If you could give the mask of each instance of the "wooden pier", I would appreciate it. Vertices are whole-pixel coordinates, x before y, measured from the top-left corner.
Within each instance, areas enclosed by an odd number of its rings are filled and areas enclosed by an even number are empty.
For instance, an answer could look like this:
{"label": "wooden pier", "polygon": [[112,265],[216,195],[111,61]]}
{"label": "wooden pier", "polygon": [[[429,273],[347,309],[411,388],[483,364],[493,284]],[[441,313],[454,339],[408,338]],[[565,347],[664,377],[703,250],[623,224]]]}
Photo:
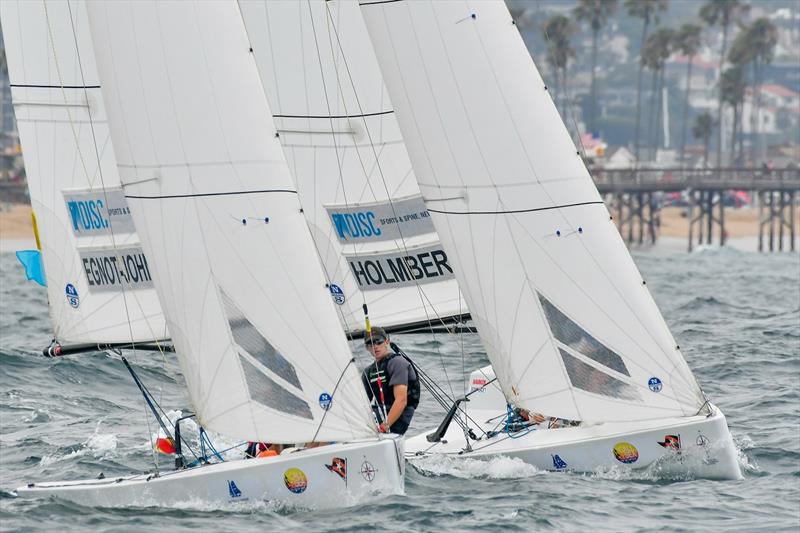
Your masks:
{"label": "wooden pier", "polygon": [[789,250],[796,251],[798,232],[795,213],[800,201],[800,168],[773,169],[767,170],[747,168],[716,168],[710,169],[650,168],[615,170],[593,168],[591,172],[615,219],[621,234],[630,244],[656,243],[660,223],[660,210],[666,202],[678,202],[685,206],[689,224],[687,239],[689,252],[696,245],[718,243],[723,246],[728,238],[725,223],[726,209],[742,201],[741,191],[746,192],[759,208],[758,231],[759,251],[783,251],[786,236]]}

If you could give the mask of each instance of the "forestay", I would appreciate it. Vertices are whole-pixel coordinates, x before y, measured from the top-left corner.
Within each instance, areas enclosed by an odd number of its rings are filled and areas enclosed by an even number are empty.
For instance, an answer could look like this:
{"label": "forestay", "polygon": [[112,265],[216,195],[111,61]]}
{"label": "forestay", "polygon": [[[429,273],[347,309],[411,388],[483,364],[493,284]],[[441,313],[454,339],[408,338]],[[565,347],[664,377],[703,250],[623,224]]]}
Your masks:
{"label": "forestay", "polygon": [[13,104],[23,151],[32,207],[37,217],[47,284],[49,308],[55,339],[62,344],[123,343],[149,341],[167,338],[166,326],[152,282],[152,271],[135,231],[128,204],[121,190],[96,71],[84,2],[3,0],[0,5]]}
{"label": "forestay", "polygon": [[208,2],[199,0],[150,3],[124,2],[97,3],[89,5],[90,24],[96,47],[98,68],[109,107],[111,134],[117,150],[120,175],[150,262],[192,403],[203,426],[234,438],[282,443],[347,440],[375,435],[370,409],[330,297],[271,118],[237,5],[232,2]]}
{"label": "forestay", "polygon": [[703,396],[617,231],[503,2],[374,1],[360,3],[423,195],[507,399],[514,405],[573,420],[618,421],[692,415],[704,406]]}
{"label": "forestay", "polygon": [[372,322],[387,327],[433,322],[467,313],[446,253],[442,248],[424,204],[356,1],[264,1],[241,2],[243,17],[280,138],[320,255],[347,330],[358,330],[364,327],[362,304],[367,302]]}

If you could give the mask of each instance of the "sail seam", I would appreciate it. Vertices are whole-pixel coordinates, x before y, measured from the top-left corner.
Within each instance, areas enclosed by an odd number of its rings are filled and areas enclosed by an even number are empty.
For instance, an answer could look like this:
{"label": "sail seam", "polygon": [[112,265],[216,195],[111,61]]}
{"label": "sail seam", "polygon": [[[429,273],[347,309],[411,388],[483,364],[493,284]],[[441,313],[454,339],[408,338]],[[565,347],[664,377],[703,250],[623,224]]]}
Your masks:
{"label": "sail seam", "polygon": [[265,193],[286,193],[297,194],[297,190],[283,189],[267,189],[265,190],[257,190],[237,191],[223,192],[201,193],[166,195],[145,196],[135,195],[126,195],[125,198],[142,199],[164,199],[187,198],[222,196]]}
{"label": "sail seam", "polygon": [[[534,208],[510,210],[488,211],[453,211],[439,210],[428,207],[428,210],[433,212],[454,215],[482,215],[487,214],[491,215],[498,214],[510,214],[534,212],[573,207],[589,205],[603,204],[603,201],[589,201],[576,203]],[[434,199],[426,199],[426,201],[437,201]]]}

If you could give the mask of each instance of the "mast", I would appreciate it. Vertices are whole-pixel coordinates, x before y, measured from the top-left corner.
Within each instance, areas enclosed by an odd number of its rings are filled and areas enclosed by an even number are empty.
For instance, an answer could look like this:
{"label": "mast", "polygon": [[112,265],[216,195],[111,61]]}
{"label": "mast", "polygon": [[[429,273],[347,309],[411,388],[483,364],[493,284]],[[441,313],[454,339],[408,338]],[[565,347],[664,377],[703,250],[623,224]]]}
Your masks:
{"label": "mast", "polygon": [[376,431],[367,399],[333,306],[271,118],[236,3],[206,1],[91,3],[88,8],[102,90],[109,104],[109,122],[124,190],[142,237],[194,410],[202,427],[233,438],[278,443],[349,440],[374,436]]}
{"label": "mast", "polygon": [[99,344],[136,345],[169,338],[165,321],[153,286],[151,269],[136,232],[128,203],[120,187],[114,148],[110,142],[103,97],[97,75],[85,6],[83,0],[68,2],[47,0],[36,2],[9,0],[0,3],[13,104],[25,160],[28,187],[42,245],[42,256],[46,275],[49,311],[55,339],[68,351]]}
{"label": "mast", "polygon": [[468,312],[459,292],[447,253],[443,250],[422,199],[357,3],[314,0],[306,2],[241,2],[240,7],[264,88],[273,112],[274,123],[299,192],[301,202],[345,329],[352,333],[363,330],[362,304],[368,304],[372,321],[394,331],[417,329],[424,331],[459,319]]}
{"label": "mast", "polygon": [[363,0],[360,4],[396,114],[424,198],[507,400],[517,406],[567,419],[589,421],[624,421],[695,415],[706,401],[623,243],[600,196],[503,2]]}

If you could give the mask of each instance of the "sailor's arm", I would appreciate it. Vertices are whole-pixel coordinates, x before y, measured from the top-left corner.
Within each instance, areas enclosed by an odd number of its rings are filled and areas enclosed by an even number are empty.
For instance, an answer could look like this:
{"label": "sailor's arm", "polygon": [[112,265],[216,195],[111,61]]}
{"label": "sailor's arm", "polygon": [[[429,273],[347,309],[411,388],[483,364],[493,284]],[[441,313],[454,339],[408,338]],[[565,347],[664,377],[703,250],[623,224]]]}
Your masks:
{"label": "sailor's arm", "polygon": [[407,404],[408,398],[408,386],[405,384],[398,384],[393,386],[394,401],[387,416],[386,422],[384,425],[386,431],[400,418]]}

